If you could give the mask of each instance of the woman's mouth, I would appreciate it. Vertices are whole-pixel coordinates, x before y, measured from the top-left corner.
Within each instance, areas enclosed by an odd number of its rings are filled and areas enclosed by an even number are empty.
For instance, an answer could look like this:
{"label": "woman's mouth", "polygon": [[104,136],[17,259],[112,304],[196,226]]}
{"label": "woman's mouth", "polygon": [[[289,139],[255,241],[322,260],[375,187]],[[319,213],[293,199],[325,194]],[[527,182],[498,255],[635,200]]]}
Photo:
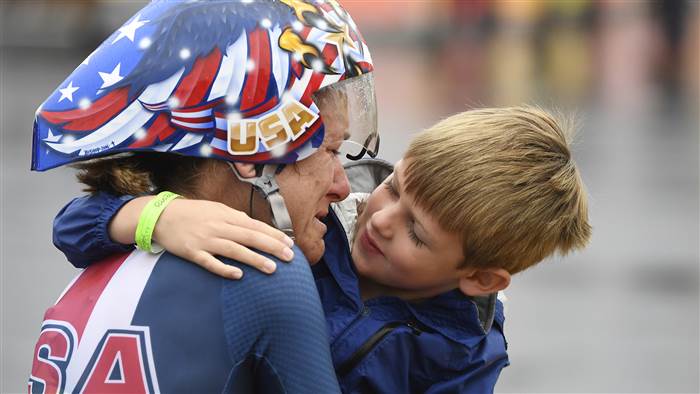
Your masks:
{"label": "woman's mouth", "polygon": [[326,225],[322,220],[322,218],[320,218],[314,217],[315,225],[323,234],[325,234],[327,230],[327,226]]}

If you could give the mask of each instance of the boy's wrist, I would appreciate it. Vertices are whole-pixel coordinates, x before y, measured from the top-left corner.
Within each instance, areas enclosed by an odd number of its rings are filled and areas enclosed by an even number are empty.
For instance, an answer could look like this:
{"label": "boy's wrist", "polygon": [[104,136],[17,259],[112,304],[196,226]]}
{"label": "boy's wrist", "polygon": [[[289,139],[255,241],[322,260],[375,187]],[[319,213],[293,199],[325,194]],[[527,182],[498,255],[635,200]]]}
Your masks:
{"label": "boy's wrist", "polygon": [[108,226],[109,236],[114,242],[127,245],[132,245],[136,243],[135,236],[137,226],[140,215],[147,203],[156,197],[154,196],[141,196],[134,199],[125,204],[122,208],[118,210]]}
{"label": "boy's wrist", "polygon": [[156,225],[162,213],[171,202],[180,197],[178,194],[168,191],[163,191],[146,203],[139,216],[138,222],[135,233],[135,240],[138,248],[147,252],[156,253],[163,251],[161,247],[152,244],[152,239]]}

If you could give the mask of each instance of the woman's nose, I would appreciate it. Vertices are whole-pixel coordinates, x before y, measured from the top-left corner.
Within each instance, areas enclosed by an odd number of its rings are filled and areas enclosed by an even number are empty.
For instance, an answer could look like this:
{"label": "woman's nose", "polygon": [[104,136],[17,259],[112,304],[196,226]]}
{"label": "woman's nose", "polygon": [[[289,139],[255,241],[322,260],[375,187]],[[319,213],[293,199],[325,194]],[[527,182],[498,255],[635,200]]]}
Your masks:
{"label": "woman's nose", "polygon": [[327,194],[330,198],[331,201],[336,202],[341,201],[348,197],[350,191],[350,187],[348,179],[341,162],[337,157],[334,160],[333,176],[333,180],[330,188]]}

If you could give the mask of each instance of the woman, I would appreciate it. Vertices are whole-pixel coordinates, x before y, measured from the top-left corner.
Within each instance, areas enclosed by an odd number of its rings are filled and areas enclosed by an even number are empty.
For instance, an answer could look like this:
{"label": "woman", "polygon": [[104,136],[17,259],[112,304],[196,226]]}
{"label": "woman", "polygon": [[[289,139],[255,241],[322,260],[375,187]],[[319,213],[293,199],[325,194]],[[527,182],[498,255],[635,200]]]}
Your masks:
{"label": "woman", "polygon": [[[268,280],[234,260],[225,262],[247,272],[246,281],[234,282],[217,278],[168,253],[157,255],[139,251],[113,256],[85,270],[47,313],[37,346],[29,384],[32,391],[181,391],[186,392],[237,391],[338,392],[331,363],[322,312],[307,264],[323,256],[325,227],[321,221],[330,203],[347,197],[348,183],[337,156],[345,137],[364,142],[377,140],[370,56],[347,13],[334,3],[316,6],[292,0],[279,3],[224,1],[200,2],[155,2],[144,8],[99,48],[51,95],[36,114],[32,169],[41,170],[89,159],[98,159],[79,164],[80,178],[91,191],[131,195],[168,190],[189,198],[205,199],[221,207],[222,216],[230,215],[229,206],[295,235],[296,258]],[[154,215],[143,220],[142,245],[148,251],[158,215],[174,196],[162,194],[145,208]],[[284,250],[284,238],[269,231],[276,248]],[[365,136],[350,133],[361,129]]]}

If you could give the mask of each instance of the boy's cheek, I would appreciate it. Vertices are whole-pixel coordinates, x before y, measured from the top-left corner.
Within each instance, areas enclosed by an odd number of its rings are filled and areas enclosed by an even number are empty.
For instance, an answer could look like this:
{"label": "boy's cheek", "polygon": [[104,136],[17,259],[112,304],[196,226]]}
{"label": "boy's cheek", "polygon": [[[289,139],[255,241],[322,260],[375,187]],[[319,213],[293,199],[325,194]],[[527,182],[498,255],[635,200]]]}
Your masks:
{"label": "boy's cheek", "polygon": [[380,184],[370,195],[366,201],[367,208],[370,212],[374,212],[382,208],[390,199],[389,192],[384,184]]}

